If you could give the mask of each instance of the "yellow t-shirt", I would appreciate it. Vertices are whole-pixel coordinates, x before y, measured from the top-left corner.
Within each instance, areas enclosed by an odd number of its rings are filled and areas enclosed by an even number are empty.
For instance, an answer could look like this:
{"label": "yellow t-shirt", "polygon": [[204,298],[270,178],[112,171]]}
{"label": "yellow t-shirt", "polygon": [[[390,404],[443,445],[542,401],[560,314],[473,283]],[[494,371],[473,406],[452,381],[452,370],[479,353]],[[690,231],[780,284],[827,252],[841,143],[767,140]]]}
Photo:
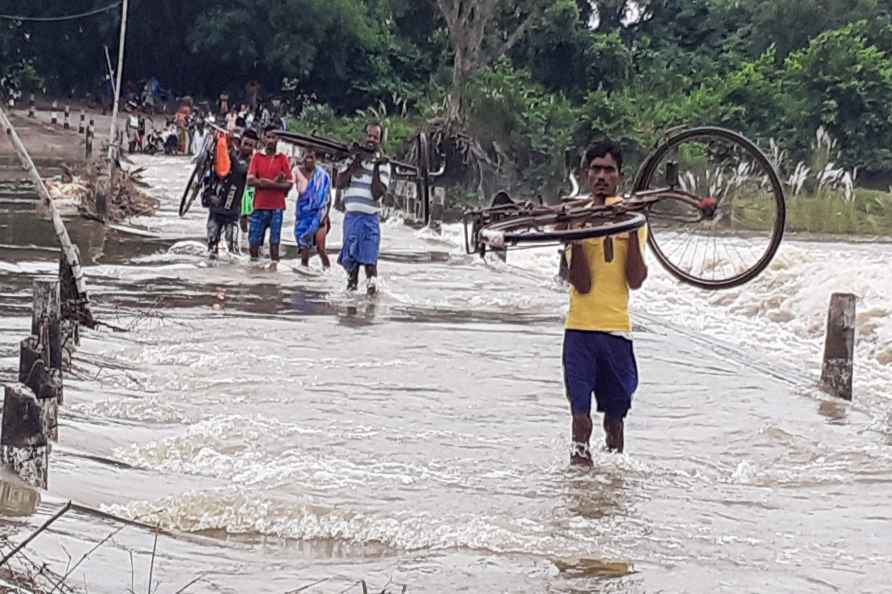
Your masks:
{"label": "yellow t-shirt", "polygon": [[[586,261],[589,263],[592,279],[591,291],[583,295],[571,286],[570,293],[570,306],[565,327],[570,330],[576,330],[610,332],[631,332],[631,323],[628,306],[629,300],[629,288],[625,272],[628,249],[629,233],[613,236],[613,261],[605,262],[604,246],[605,238],[588,239],[582,242]],[[643,255],[647,238],[647,226],[638,229],[639,244]],[[564,255],[569,267],[571,250],[569,246]],[[618,199],[608,199],[607,204],[618,201]]]}

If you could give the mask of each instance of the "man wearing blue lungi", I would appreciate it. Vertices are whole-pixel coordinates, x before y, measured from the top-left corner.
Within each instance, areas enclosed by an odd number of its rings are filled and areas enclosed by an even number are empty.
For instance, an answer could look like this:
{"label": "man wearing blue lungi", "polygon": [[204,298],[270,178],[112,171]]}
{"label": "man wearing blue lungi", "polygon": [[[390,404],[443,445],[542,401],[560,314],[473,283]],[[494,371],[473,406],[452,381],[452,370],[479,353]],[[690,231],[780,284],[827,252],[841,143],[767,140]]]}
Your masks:
{"label": "man wearing blue lungi", "polygon": [[337,174],[336,187],[344,190],[343,202],[345,213],[343,228],[343,243],[338,261],[348,274],[347,291],[355,291],[358,286],[359,267],[363,266],[365,271],[368,295],[376,294],[377,264],[380,246],[380,238],[379,201],[386,192],[390,179],[390,165],[379,163],[379,150],[383,134],[383,128],[378,122],[366,126],[366,145],[372,156],[358,155],[345,170]]}

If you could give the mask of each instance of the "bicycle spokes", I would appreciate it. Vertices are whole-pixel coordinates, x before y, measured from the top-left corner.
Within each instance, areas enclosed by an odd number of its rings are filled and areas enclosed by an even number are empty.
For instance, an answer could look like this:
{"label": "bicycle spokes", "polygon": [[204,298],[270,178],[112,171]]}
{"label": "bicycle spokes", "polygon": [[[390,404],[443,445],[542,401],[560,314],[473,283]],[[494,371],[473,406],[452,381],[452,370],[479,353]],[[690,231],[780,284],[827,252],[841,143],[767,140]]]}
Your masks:
{"label": "bicycle spokes", "polygon": [[[729,131],[712,128],[701,128],[682,132],[660,147],[643,165],[635,186],[635,192],[655,190],[665,183],[669,188],[664,199],[654,202],[647,211],[651,233],[651,245],[657,258],[674,275],[687,283],[706,288],[726,288],[747,282],[766,267],[776,251],[782,235],[785,215],[783,192],[775,171],[761,152],[746,139]],[[692,199],[679,199],[683,195]]]}

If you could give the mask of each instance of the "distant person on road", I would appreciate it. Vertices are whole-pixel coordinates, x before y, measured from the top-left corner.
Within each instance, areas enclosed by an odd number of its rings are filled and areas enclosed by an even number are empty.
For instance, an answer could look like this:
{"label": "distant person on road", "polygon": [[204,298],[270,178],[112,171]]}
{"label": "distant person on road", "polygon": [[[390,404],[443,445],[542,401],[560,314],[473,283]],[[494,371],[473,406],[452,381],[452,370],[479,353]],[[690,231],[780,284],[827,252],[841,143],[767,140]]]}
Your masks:
{"label": "distant person on road", "polygon": [[237,121],[238,115],[235,109],[231,109],[226,115],[226,120],[225,125],[227,130],[230,134],[234,133],[238,126]]}
{"label": "distant person on road", "polygon": [[250,217],[249,247],[251,259],[255,261],[259,258],[261,249],[264,243],[266,232],[269,231],[271,269],[275,269],[280,258],[280,245],[283,214],[286,207],[286,196],[293,185],[293,177],[289,160],[285,155],[277,152],[277,137],[272,133],[277,129],[270,127],[264,130],[261,140],[263,152],[256,152],[251,161],[248,174],[248,185],[255,188],[253,211]]}
{"label": "distant person on road", "polygon": [[252,112],[257,110],[258,103],[262,88],[261,83],[256,80],[252,80],[247,83],[245,88],[249,106]]}
{"label": "distant person on road", "polygon": [[380,235],[379,202],[386,192],[390,181],[390,165],[378,163],[384,129],[380,123],[371,123],[366,128],[365,146],[370,150],[368,155],[357,155],[347,168],[337,175],[335,187],[343,189],[343,203],[345,211],[343,230],[343,243],[338,261],[348,274],[347,291],[355,291],[358,287],[358,280],[360,265],[365,269],[367,294],[374,295],[377,291],[376,281],[378,273],[377,265],[380,246]]}
{"label": "distant person on road", "polygon": [[181,154],[188,154],[189,144],[189,125],[192,111],[190,106],[183,102],[175,115],[175,120],[178,131],[178,152]]}
{"label": "distant person on road", "polygon": [[325,270],[330,269],[330,262],[325,249],[325,239],[330,229],[329,211],[331,204],[331,179],[328,173],[317,164],[315,151],[307,148],[301,165],[295,169],[295,181],[298,192],[298,199],[296,207],[295,238],[299,249],[302,267],[308,266],[312,249],[316,249]]}
{"label": "distant person on road", "polygon": [[207,190],[209,214],[207,225],[209,258],[215,260],[221,235],[225,235],[229,252],[233,254],[238,252],[238,230],[237,225],[241,211],[242,199],[247,183],[248,170],[258,138],[254,131],[246,131],[238,143],[230,148],[231,171],[224,179],[219,179]]}
{"label": "distant person on road", "polygon": [[247,122],[246,118],[248,111],[246,105],[242,104],[237,114],[236,119],[236,127],[244,129],[247,128]]}
{"label": "distant person on road", "polygon": [[[643,228],[618,236],[571,242],[564,253],[568,261],[570,289],[570,305],[563,345],[563,366],[565,387],[572,414],[572,441],[571,464],[592,465],[589,443],[592,431],[591,404],[593,393],[597,403],[597,411],[604,413],[603,423],[607,451],[622,452],[624,448],[624,420],[631,406],[632,396],[638,385],[637,366],[633,350],[629,309],[629,292],[640,288],[647,277],[647,269],[644,258],[647,230]],[[582,161],[593,204],[609,204],[623,200],[616,194],[622,181],[623,154],[617,144],[602,141],[588,148]]]}

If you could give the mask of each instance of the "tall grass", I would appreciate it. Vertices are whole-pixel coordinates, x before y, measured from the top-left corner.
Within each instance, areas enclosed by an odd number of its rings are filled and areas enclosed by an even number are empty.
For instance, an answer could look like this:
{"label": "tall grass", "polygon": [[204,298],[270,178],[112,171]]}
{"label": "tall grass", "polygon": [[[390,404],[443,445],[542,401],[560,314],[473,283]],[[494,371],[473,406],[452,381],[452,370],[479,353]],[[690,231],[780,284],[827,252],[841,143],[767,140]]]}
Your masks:
{"label": "tall grass", "polygon": [[845,170],[835,164],[841,159],[837,142],[822,127],[816,133],[808,163],[798,162],[785,179],[788,193],[787,209],[788,219],[787,227],[790,231],[801,232],[853,235],[892,235],[892,189],[888,192],[857,187],[858,169]]}
{"label": "tall grass", "polygon": [[[892,187],[888,192],[857,187],[858,169],[845,170],[835,164],[840,161],[840,153],[837,143],[822,127],[816,133],[809,160],[790,164],[785,153],[774,141],[769,143],[768,156],[781,176],[786,193],[787,221],[787,231],[820,234],[892,236]],[[742,196],[735,197],[735,221],[746,229],[766,229],[774,222],[770,210],[772,206],[766,195],[755,195],[751,192],[743,192]],[[742,171],[724,181],[725,185],[731,185],[732,178],[745,179],[748,172]]]}

